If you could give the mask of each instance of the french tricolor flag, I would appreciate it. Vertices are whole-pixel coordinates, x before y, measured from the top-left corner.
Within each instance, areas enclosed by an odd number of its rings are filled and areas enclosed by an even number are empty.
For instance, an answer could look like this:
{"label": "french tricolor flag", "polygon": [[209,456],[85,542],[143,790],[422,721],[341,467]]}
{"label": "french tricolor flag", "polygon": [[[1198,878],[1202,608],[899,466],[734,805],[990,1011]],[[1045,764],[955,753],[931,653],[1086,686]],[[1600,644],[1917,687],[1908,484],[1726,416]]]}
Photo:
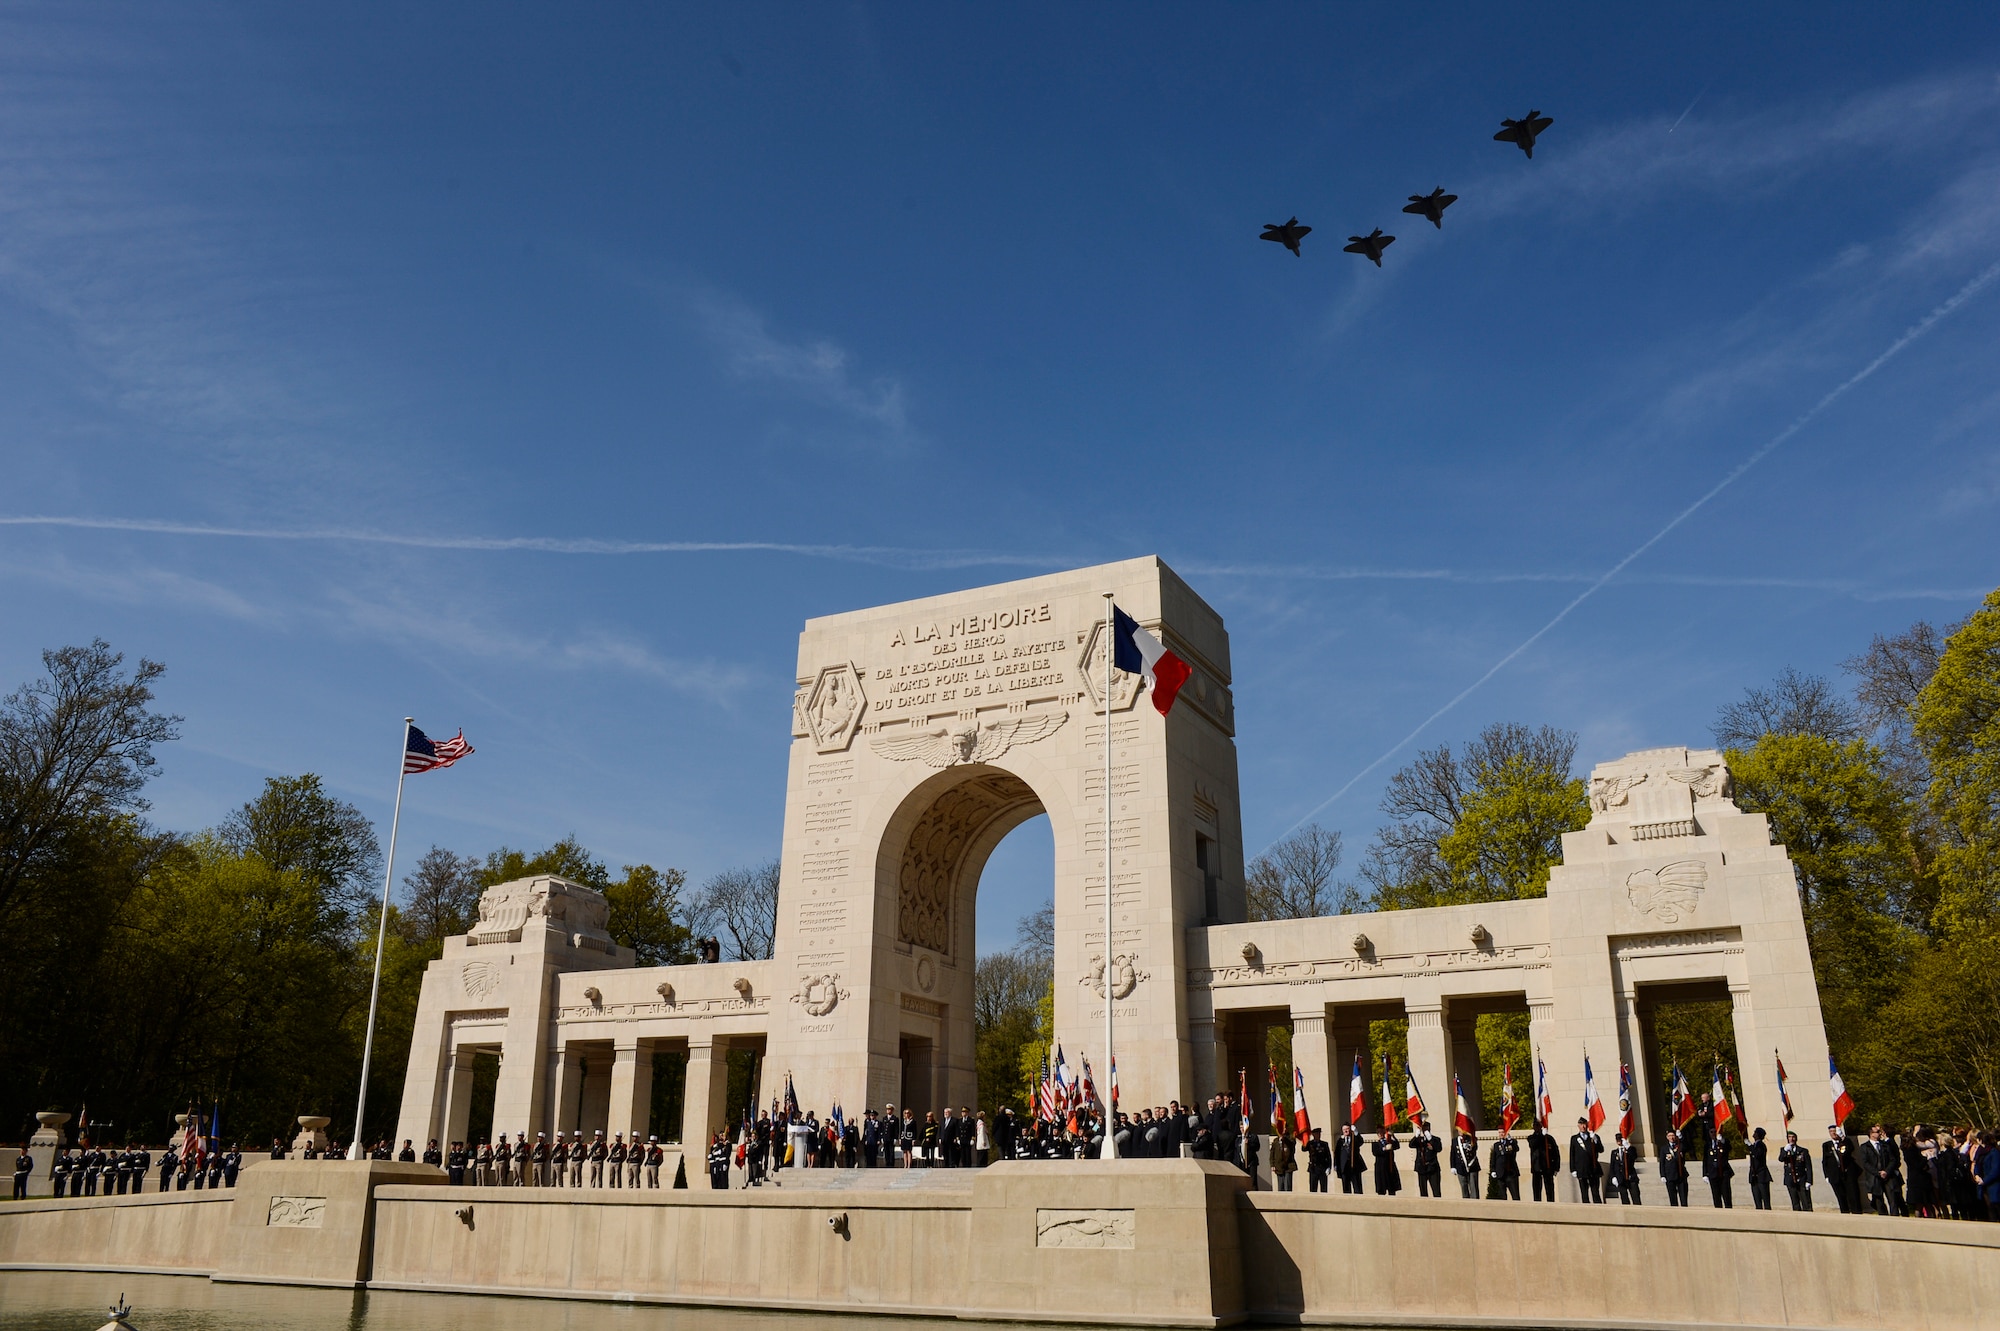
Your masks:
{"label": "french tricolor flag", "polygon": [[1113,611],[1114,666],[1121,671],[1143,675],[1149,683],[1153,705],[1163,717],[1169,712],[1181,688],[1191,676],[1191,668],[1152,634],[1114,604]]}

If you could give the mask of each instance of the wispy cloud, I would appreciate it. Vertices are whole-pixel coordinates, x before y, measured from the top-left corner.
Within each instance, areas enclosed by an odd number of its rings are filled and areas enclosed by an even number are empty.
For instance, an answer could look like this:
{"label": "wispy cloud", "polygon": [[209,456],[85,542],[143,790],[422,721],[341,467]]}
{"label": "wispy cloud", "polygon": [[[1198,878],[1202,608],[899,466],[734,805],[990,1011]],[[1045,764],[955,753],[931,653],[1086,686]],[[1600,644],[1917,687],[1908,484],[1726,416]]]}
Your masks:
{"label": "wispy cloud", "polygon": [[853,368],[848,351],[829,339],[788,340],[770,331],[765,315],[736,297],[708,293],[697,297],[691,302],[705,336],[720,353],[728,370],[742,380],[772,383],[800,399],[836,411],[884,433],[891,441],[908,442],[912,438],[904,386],[895,375],[878,375],[864,381]]}

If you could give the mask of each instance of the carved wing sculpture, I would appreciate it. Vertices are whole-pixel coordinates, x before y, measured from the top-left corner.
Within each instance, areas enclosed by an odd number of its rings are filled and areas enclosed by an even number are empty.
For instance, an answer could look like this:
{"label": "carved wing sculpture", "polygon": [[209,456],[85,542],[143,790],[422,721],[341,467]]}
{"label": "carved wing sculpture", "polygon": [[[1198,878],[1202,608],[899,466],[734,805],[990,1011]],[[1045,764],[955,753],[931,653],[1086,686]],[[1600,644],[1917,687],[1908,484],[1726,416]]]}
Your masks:
{"label": "carved wing sculpture", "polygon": [[1706,865],[1700,861],[1680,861],[1667,864],[1656,870],[1637,870],[1626,877],[1627,896],[1635,908],[1668,924],[1677,923],[1685,916],[1693,913],[1708,876]]}
{"label": "carved wing sculpture", "polygon": [[1067,720],[1067,712],[1046,712],[1003,717],[990,722],[955,726],[939,725],[926,731],[895,736],[876,735],[871,741],[871,748],[882,757],[897,761],[921,761],[937,769],[968,762],[986,762],[997,758],[1016,744],[1034,743],[1059,729]]}
{"label": "carved wing sculpture", "polygon": [[1647,773],[1639,773],[1610,778],[1596,778],[1593,782],[1593,800],[1599,813],[1626,804],[1631,790],[1647,780]]}
{"label": "carved wing sculpture", "polygon": [[1694,797],[1705,799],[1729,794],[1730,781],[1726,766],[1714,765],[1697,768],[1671,769],[1666,774],[1672,780],[1689,786]]}

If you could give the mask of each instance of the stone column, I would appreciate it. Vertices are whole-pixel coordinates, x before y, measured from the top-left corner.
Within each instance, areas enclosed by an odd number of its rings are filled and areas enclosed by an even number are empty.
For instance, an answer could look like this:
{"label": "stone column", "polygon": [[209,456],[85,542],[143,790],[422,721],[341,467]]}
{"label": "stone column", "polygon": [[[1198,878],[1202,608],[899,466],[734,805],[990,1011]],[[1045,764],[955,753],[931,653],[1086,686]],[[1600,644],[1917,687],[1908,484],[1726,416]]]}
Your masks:
{"label": "stone column", "polygon": [[612,1135],[623,1132],[628,1140],[646,1134],[650,1113],[652,1084],[651,1065],[651,1046],[638,1043],[636,1037],[621,1037],[614,1046],[608,1133]]}
{"label": "stone column", "polygon": [[34,1162],[34,1169],[29,1182],[30,1197],[53,1195],[52,1167],[56,1154],[68,1142],[63,1127],[71,1117],[67,1112],[47,1111],[36,1114],[39,1127],[31,1139],[29,1153]]}
{"label": "stone column", "polygon": [[1226,1044],[1221,1035],[1221,1023],[1213,1019],[1190,1019],[1191,1058],[1193,1083],[1191,1092],[1196,1103],[1203,1104],[1218,1091],[1221,1084],[1222,1069],[1226,1062]]}
{"label": "stone column", "polygon": [[447,1150],[451,1141],[464,1141],[468,1130],[474,1078],[475,1049],[462,1045],[451,1048],[445,1055],[445,1095],[442,1146]]}
{"label": "stone column", "polygon": [[1324,1002],[1305,1009],[1294,1009],[1292,1015],[1292,1055],[1294,1066],[1304,1085],[1305,1101],[1311,1124],[1326,1130],[1340,1121],[1334,1112],[1331,1069],[1332,1055]]}
{"label": "stone column", "polygon": [[[1635,1122],[1633,1130],[1633,1146],[1643,1148],[1656,1141],[1653,1102],[1647,1090],[1654,1082],[1652,1050],[1648,1048],[1648,1015],[1639,1002],[1636,990],[1620,994],[1619,1008],[1623,1052],[1632,1074],[1631,1092]],[[1618,1112],[1615,1081],[1608,1106],[1611,1124],[1615,1131]]]}
{"label": "stone column", "polygon": [[1765,1127],[1771,1159],[1775,1162],[1776,1152],[1783,1143],[1785,1129],[1782,1106],[1777,1089],[1775,1063],[1776,1052],[1764,1038],[1757,1022],[1749,984],[1731,985],[1733,1026],[1736,1038],[1738,1065],[1736,1073],[1744,1110],[1750,1121],[1743,1129],[1746,1135],[1757,1126]]}
{"label": "stone column", "polygon": [[726,1041],[697,1037],[690,1038],[684,1099],[684,1115],[681,1140],[684,1148],[699,1162],[708,1142],[725,1122],[728,1073]]}
{"label": "stone column", "polygon": [[553,1054],[550,1079],[553,1087],[550,1126],[551,1134],[573,1131],[579,1127],[582,1095],[583,1065],[581,1052],[576,1048],[566,1043]]}
{"label": "stone column", "polygon": [[[1447,1027],[1450,1039],[1451,1073],[1463,1091],[1469,1115],[1476,1129],[1482,1132],[1486,1129],[1482,1100],[1483,1072],[1476,1039],[1476,1018],[1469,1016],[1452,1020]],[[1448,1083],[1444,1088],[1438,1111],[1431,1115],[1432,1130],[1449,1139],[1454,1129],[1455,1114],[1454,1087]]]}
{"label": "stone column", "polygon": [[[1449,1129],[1451,1118],[1450,1054],[1442,1001],[1435,998],[1427,1000],[1407,1000],[1409,1067],[1416,1081],[1434,1130]],[[1403,1087],[1394,1085],[1393,1091],[1400,1096]]]}

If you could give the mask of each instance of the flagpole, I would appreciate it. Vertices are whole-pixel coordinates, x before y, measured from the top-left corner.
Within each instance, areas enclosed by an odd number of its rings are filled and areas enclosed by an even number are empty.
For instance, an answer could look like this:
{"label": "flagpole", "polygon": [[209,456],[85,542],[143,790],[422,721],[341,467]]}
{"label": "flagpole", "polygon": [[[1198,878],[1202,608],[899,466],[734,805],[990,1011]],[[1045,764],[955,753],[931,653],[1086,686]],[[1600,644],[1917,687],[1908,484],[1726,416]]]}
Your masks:
{"label": "flagpole", "polygon": [[372,1056],[372,1042],[376,1019],[387,921],[400,816],[400,807],[406,774],[405,763],[413,717],[406,717],[404,734],[399,748],[397,790],[392,818],[392,829],[385,872],[385,882],[376,949],[354,1132],[347,1158],[351,1160],[361,1159],[363,1126]]}
{"label": "flagpole", "polygon": [[[1105,930],[1102,979],[1105,1004],[1105,1050],[1108,1076],[1115,1068],[1115,1051],[1113,1043],[1114,974],[1113,951],[1113,905],[1112,800],[1113,796],[1112,681],[1116,645],[1114,637],[1114,593],[1106,591],[1104,595],[1105,608],[1104,629],[1105,661],[1103,696],[1104,712],[1104,850]],[[1108,1093],[1105,1102],[1105,1134],[1100,1159],[1111,1159],[1117,1156],[1115,1116]]]}

